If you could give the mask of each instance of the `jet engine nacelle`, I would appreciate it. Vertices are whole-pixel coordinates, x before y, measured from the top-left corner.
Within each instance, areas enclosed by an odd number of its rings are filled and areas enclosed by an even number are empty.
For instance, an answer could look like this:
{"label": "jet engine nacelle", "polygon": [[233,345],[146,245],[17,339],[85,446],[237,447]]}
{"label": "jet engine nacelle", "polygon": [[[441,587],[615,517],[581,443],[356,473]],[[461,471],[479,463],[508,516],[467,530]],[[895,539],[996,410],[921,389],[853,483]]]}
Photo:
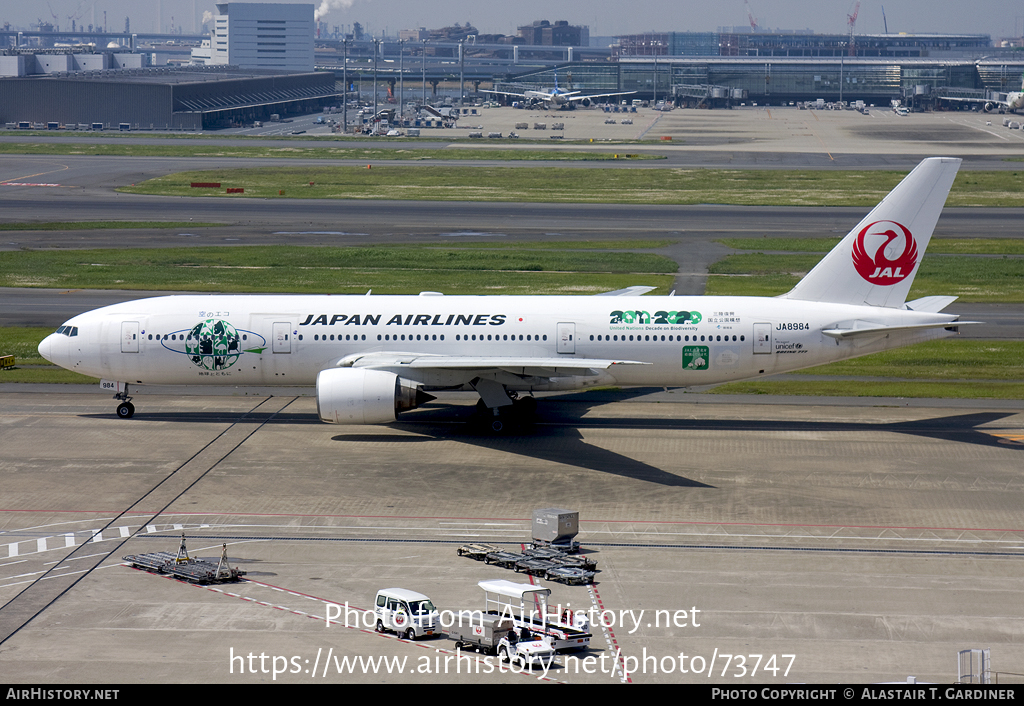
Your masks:
{"label": "jet engine nacelle", "polygon": [[435,398],[421,390],[418,384],[404,379],[393,373],[360,368],[333,368],[319,372],[316,384],[316,394],[318,413],[321,420],[328,423],[357,425],[390,423],[396,421],[399,412],[417,407]]}
{"label": "jet engine nacelle", "polygon": [[583,98],[579,103],[584,107],[590,107],[592,104],[591,100],[588,98]]}
{"label": "jet engine nacelle", "polygon": [[983,108],[984,112],[988,113],[993,111],[996,107],[996,104],[989,102],[988,102],[984,104]]}

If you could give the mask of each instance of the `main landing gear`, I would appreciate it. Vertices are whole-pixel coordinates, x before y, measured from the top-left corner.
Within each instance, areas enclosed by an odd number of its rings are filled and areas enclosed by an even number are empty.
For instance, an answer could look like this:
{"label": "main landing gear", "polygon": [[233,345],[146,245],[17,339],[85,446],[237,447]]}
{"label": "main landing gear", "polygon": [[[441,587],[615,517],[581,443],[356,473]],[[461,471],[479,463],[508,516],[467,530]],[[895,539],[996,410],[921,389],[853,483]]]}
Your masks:
{"label": "main landing gear", "polygon": [[536,399],[531,396],[520,397],[516,391],[505,389],[503,385],[493,381],[477,380],[473,386],[481,394],[481,398],[476,405],[477,414],[480,420],[488,425],[493,433],[507,432],[510,426],[531,420],[536,413],[537,405]]}
{"label": "main landing gear", "polygon": [[123,391],[120,391],[112,397],[122,402],[117,406],[116,411],[118,418],[125,419],[129,419],[135,414],[135,406],[130,402],[131,398],[128,393],[128,384],[126,383]]}

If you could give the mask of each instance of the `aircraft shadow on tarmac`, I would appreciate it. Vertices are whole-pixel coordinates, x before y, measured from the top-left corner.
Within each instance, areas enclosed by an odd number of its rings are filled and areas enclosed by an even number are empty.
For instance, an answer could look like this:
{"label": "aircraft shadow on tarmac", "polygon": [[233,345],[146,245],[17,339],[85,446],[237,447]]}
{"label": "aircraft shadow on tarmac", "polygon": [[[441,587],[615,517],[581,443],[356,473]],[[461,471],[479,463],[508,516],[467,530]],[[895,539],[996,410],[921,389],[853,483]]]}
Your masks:
{"label": "aircraft shadow on tarmac", "polygon": [[[387,427],[408,433],[340,433],[331,438],[338,442],[386,442],[416,445],[438,440],[456,441],[475,446],[672,487],[708,488],[713,487],[585,442],[582,429],[632,429],[640,431],[781,432],[803,431],[818,433],[871,432],[889,432],[990,447],[1024,451],[1024,444],[999,437],[978,428],[1017,414],[1013,412],[980,412],[889,423],[816,421],[671,418],[585,417],[593,406],[651,393],[650,388],[616,392],[613,397],[606,393],[581,393],[548,397],[540,401],[537,415],[514,425],[505,433],[497,434],[491,431],[486,419],[481,419],[471,407],[463,405],[430,405],[402,415],[401,420]],[[283,412],[273,415],[252,412],[243,416],[218,412],[200,413],[139,411],[136,420],[200,423],[267,422],[274,424],[321,424],[316,414]],[[108,414],[82,416],[108,419]]]}
{"label": "aircraft shadow on tarmac", "polygon": [[[977,445],[1024,450],[1024,444],[1009,442],[977,428],[1017,413],[985,412],[898,422],[888,424],[835,422],[713,419],[648,419],[621,417],[585,418],[585,414],[594,404],[606,401],[603,396],[588,401],[585,394],[545,398],[540,404],[536,417],[518,425],[507,435],[494,435],[485,422],[464,410],[454,419],[451,407],[427,408],[403,415],[402,420],[390,426],[419,435],[340,434],[333,437],[335,441],[385,441],[414,444],[434,440],[453,440],[476,446],[673,487],[709,488],[714,487],[677,475],[643,462],[587,443],[581,429],[632,429],[645,431],[786,432],[796,431],[821,432],[891,432]],[[635,396],[651,392],[635,391]]]}

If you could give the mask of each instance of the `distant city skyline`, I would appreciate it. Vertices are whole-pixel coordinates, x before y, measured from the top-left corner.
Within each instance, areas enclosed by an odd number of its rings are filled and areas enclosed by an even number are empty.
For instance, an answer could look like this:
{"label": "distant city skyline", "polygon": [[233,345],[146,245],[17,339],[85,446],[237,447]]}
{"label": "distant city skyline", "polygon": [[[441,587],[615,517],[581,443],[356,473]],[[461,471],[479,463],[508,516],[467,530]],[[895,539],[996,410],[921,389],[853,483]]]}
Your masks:
{"label": "distant city skyline", "polygon": [[[694,0],[641,0],[629,4],[619,0],[561,0],[555,3],[529,0],[506,4],[472,0],[316,0],[317,15],[330,26],[349,27],[358,21],[369,34],[394,36],[401,29],[432,28],[468,22],[484,34],[516,34],[517,27],[543,19],[589,26],[591,36],[607,36],[655,31],[714,31],[721,27],[749,27],[747,6],[761,28],[811,31],[831,34],[848,32],[847,16],[854,11],[855,0],[746,0],[729,0],[717,3]],[[994,40],[1024,34],[1024,3],[1020,0],[979,0],[969,5],[959,0],[862,0],[856,24],[857,34],[882,34],[887,23],[889,32],[990,34]],[[74,19],[77,25],[102,25],[105,10],[107,31],[123,31],[127,15],[132,31],[146,33],[169,32],[173,26],[188,34],[201,29],[203,13],[215,13],[215,3],[210,0],[52,0],[48,3],[6,3],[0,7],[0,22],[26,29],[38,21],[55,23],[67,30]]]}

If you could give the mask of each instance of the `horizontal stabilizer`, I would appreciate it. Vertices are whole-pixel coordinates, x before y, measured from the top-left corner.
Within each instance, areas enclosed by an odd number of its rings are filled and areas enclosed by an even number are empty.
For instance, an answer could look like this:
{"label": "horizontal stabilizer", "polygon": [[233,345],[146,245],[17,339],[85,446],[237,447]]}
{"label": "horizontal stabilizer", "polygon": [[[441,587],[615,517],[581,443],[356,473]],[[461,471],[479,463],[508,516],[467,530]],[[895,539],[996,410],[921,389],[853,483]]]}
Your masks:
{"label": "horizontal stabilizer", "polygon": [[906,303],[906,309],[920,312],[937,313],[939,312],[958,298],[957,296],[940,296],[931,296],[918,299]]}
{"label": "horizontal stabilizer", "polygon": [[622,289],[599,293],[593,296],[640,296],[656,289],[658,287],[648,286],[631,286]]}
{"label": "horizontal stabilizer", "polygon": [[833,338],[842,340],[862,336],[875,336],[898,332],[939,328],[953,328],[965,325],[978,324],[983,322],[965,321],[936,322],[923,324],[886,326],[872,322],[856,321],[854,322],[844,322],[844,324],[852,324],[848,327],[827,329],[822,330],[822,333]]}

